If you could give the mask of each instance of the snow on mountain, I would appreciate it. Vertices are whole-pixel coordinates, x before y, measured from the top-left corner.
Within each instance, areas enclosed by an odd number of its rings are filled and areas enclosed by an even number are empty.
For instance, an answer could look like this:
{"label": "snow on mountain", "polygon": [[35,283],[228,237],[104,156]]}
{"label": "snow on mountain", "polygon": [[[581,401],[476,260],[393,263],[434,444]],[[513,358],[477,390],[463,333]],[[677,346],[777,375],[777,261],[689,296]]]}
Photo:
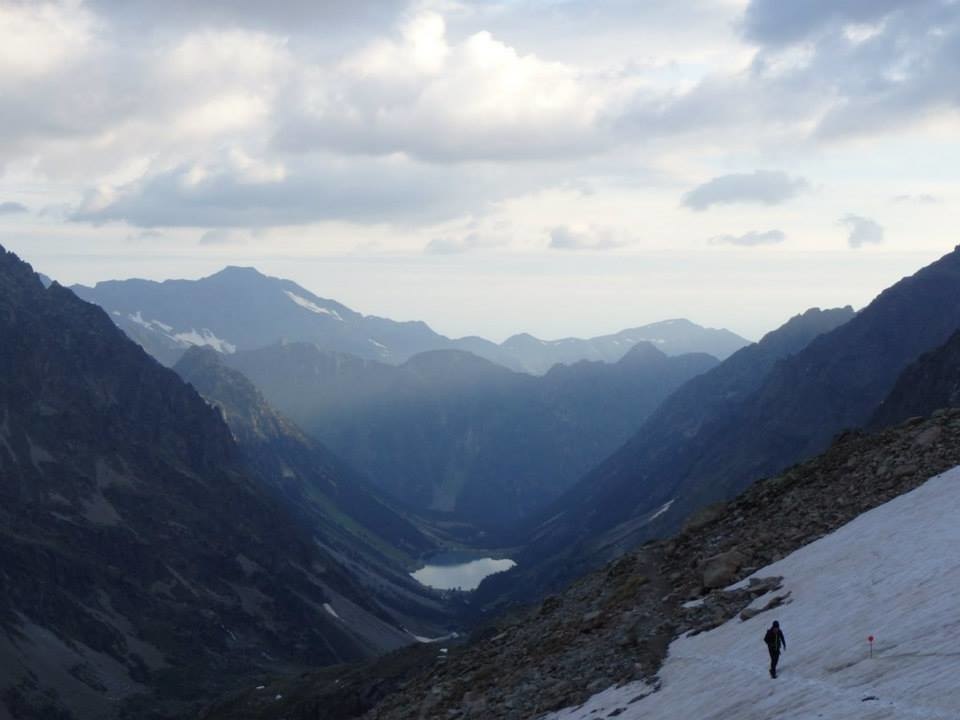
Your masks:
{"label": "snow on mountain", "polygon": [[172,336],[177,341],[183,345],[188,346],[208,346],[224,354],[233,354],[236,350],[236,346],[229,342],[220,338],[208,329],[205,328],[198,332],[195,328],[187,332],[178,333]]}
{"label": "snow on mountain", "polygon": [[[762,608],[776,595],[787,595],[785,605],[742,622],[738,616],[710,631],[674,641],[659,676],[659,690],[641,682],[604,690],[582,705],[545,716],[544,720],[583,720],[615,716],[621,720],[695,718],[702,720],[747,720],[827,718],[831,720],[882,720],[898,718],[956,719],[960,714],[960,684],[956,683],[957,637],[960,626],[957,599],[960,588],[960,522],[960,470],[959,466],[927,481],[920,487],[866,513],[832,533],[756,572],[752,577],[784,576],[783,588],[753,601],[752,608]],[[773,681],[767,673],[768,656],[761,638],[772,620],[780,620],[788,646],[781,659],[779,677]],[[871,658],[867,638],[876,638]]]}
{"label": "snow on mountain", "polygon": [[290,291],[284,291],[287,296],[296,304],[316,314],[327,315],[342,322],[343,318],[335,311],[321,306]]}
{"label": "snow on mountain", "polygon": [[[214,332],[207,328],[203,328],[199,330],[192,328],[188,331],[182,332],[175,332],[172,326],[157,320],[148,320],[143,317],[143,312],[138,310],[134,313],[127,313],[126,318],[136,325],[157,333],[180,347],[188,348],[194,346],[208,346],[221,353],[232,354],[237,350],[236,345],[217,336]],[[117,311],[112,311],[111,315],[123,317],[123,314]]]}

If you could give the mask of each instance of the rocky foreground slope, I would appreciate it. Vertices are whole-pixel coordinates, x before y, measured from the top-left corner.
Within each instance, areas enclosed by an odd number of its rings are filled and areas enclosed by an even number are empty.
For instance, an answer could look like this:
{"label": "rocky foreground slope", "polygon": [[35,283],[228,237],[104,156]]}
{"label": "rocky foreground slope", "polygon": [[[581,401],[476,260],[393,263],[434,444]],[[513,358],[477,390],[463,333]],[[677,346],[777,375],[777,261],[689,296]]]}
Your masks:
{"label": "rocky foreground slope", "polygon": [[[923,482],[919,487],[863,514],[834,532],[763,568],[749,579],[760,585],[772,577],[780,587],[756,598],[749,608],[712,631],[680,637],[672,643],[655,685],[642,681],[605,689],[583,704],[565,709],[543,720],[589,720],[616,717],[620,720],[771,720],[809,720],[814,717],[835,720],[956,720],[960,711],[960,686],[956,681],[956,596],[960,589],[960,527],[955,518],[960,509],[960,466]],[[769,677],[766,651],[760,640],[774,619],[786,632],[787,650],[781,657],[776,678]]]}
{"label": "rocky foreground slope", "polygon": [[[917,486],[930,477],[960,464],[960,410],[940,410],[932,418],[911,420],[877,434],[849,433],[840,436],[825,454],[752,486],[734,501],[702,510],[675,538],[646,545],[582,579],[562,593],[486,625],[463,646],[433,645],[418,649],[419,659],[400,653],[387,657],[391,671],[351,668],[288,680],[264,680],[263,690],[251,689],[210,710],[205,718],[286,718],[290,720],[354,717],[366,709],[365,720],[409,720],[413,718],[495,718],[523,720],[579,703],[612,684],[645,679],[654,685],[669,642],[681,634],[714,628],[743,610],[756,597],[776,589],[779,580],[773,577],[731,594],[718,590],[832,531],[865,512]],[[347,712],[322,699],[348,697],[355,703]],[[699,597],[703,600],[694,607],[683,607]]]}

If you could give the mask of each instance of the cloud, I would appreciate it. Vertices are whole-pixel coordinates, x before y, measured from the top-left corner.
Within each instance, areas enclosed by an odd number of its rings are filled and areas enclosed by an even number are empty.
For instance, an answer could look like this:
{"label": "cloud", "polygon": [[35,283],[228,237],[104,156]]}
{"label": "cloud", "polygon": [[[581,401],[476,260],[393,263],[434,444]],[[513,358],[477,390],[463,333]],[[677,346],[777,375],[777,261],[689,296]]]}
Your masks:
{"label": "cloud", "polygon": [[780,204],[809,189],[809,184],[804,178],[793,178],[783,172],[758,170],[752,173],[732,174],[717,177],[698,186],[684,195],[682,204],[691,209],[698,211],[703,211],[716,204],[753,203],[768,205]]}
{"label": "cloud", "polygon": [[72,215],[73,220],[98,224],[121,221],[139,227],[261,228],[304,224],[328,220],[341,220],[364,224],[379,223],[415,223],[443,220],[482,207],[516,191],[518,185],[532,182],[529,177],[495,168],[479,168],[464,177],[451,167],[430,165],[403,158],[343,158],[325,155],[288,160],[282,167],[226,153],[209,162],[184,164],[118,187],[104,186],[90,193]]}
{"label": "cloud", "polygon": [[156,230],[148,229],[146,230],[141,230],[135,233],[129,233],[126,237],[126,241],[132,243],[139,242],[143,242],[147,243],[153,241],[162,239],[165,237],[163,233]]}
{"label": "cloud", "polygon": [[941,197],[925,193],[920,194],[903,194],[897,195],[892,198],[892,203],[912,203],[929,205],[930,204],[939,204],[944,201]]}
{"label": "cloud", "polygon": [[0,215],[4,215],[26,213],[29,209],[24,204],[13,201],[6,201],[4,202],[0,202]]}
{"label": "cloud", "polygon": [[762,232],[756,231],[750,231],[741,235],[730,235],[730,234],[715,236],[709,239],[709,244],[725,244],[750,247],[765,245],[769,245],[782,243],[786,239],[786,235],[782,231],[774,229]]}
{"label": "cloud", "polygon": [[430,162],[459,162],[477,160],[523,161],[532,159],[577,157],[609,146],[614,139],[604,126],[614,98],[607,82],[586,76],[577,68],[521,52],[482,30],[455,42],[448,37],[445,19],[437,13],[422,13],[411,18],[394,38],[374,41],[325,72],[308,73],[291,100],[291,115],[283,120],[275,141],[283,150],[300,152],[319,149],[368,154],[404,153]]}
{"label": "cloud", "polygon": [[[0,2],[0,173],[51,189],[36,208],[86,194],[87,201],[70,216],[86,222],[124,221],[142,227],[250,228],[321,221],[424,223],[485,211],[491,204],[557,187],[594,188],[598,199],[612,186],[624,187],[640,176],[676,181],[669,169],[694,167],[707,158],[726,161],[740,151],[777,147],[786,158],[804,143],[823,144],[867,133],[878,133],[955,112],[960,102],[953,71],[960,42],[960,6],[947,0],[840,0],[656,3],[531,0],[523,2],[380,0],[341,2],[230,0],[152,2],[148,0]],[[694,210],[728,202],[778,203],[807,188],[804,181],[779,173],[780,186],[723,194],[722,177],[693,190],[683,202]],[[741,33],[729,31],[742,12]],[[226,162],[221,156],[227,147],[236,157]]]}
{"label": "cloud", "polygon": [[798,41],[830,27],[849,25],[862,25],[877,22],[893,11],[913,5],[924,5],[926,0],[807,0],[803,2],[784,2],[780,0],[751,0],[740,23],[747,38],[766,45],[780,45]]}
{"label": "cloud", "polygon": [[851,248],[856,249],[868,244],[881,244],[884,240],[884,228],[875,221],[865,217],[852,214],[849,214],[837,221],[849,229],[848,244]]}
{"label": "cloud", "polygon": [[426,254],[444,255],[459,254],[475,250],[486,249],[505,246],[509,241],[507,237],[501,236],[492,236],[482,235],[477,232],[471,232],[462,238],[458,239],[447,237],[433,239],[423,248]]}
{"label": "cloud", "polygon": [[202,234],[198,241],[199,245],[209,246],[218,245],[232,245],[245,244],[247,241],[247,234],[227,229],[213,229],[207,231]]}
{"label": "cloud", "polygon": [[567,226],[556,226],[549,230],[549,241],[548,248],[556,250],[607,250],[622,247],[625,243],[614,238],[610,230],[596,227],[578,228]]}
{"label": "cloud", "polygon": [[960,44],[960,8],[954,0],[814,0],[798,4],[773,0],[752,0],[744,13],[743,26],[745,37],[761,47],[754,60],[755,79],[768,78],[768,85],[806,94],[814,99],[803,113],[815,139],[826,141],[889,132],[956,111],[960,103],[953,70]]}
{"label": "cloud", "polygon": [[169,29],[203,26],[221,27],[228,26],[250,27],[288,33],[293,32],[325,31],[351,29],[376,29],[392,21],[410,5],[409,0],[364,0],[360,2],[297,0],[269,3],[262,0],[166,0],[159,2],[152,0],[86,0],[89,6],[117,23],[135,25],[155,30],[159,27]]}

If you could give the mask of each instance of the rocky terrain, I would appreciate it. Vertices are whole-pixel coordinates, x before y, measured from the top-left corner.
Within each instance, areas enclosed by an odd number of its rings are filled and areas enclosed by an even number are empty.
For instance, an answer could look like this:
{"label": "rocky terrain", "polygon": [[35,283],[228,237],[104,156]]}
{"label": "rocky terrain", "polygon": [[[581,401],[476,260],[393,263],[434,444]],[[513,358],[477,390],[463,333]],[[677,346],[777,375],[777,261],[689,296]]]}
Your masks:
{"label": "rocky terrain", "polygon": [[[838,432],[867,425],[904,370],[922,355],[943,345],[960,327],[960,252],[958,248],[886,289],[848,320],[815,336],[799,349],[783,354],[750,382],[736,384],[741,391],[710,405],[711,411],[688,422],[682,413],[667,426],[675,402],[693,386],[684,386],[658,409],[627,444],[581,479],[542,514],[543,521],[533,529],[515,570],[498,577],[482,593],[519,595],[511,586],[515,576],[522,586],[521,598],[547,590],[560,579],[575,577],[643,541],[674,533],[691,514],[713,502],[730,499],[754,482],[824,451]],[[747,347],[701,379],[706,383],[718,378]]]}
{"label": "rocky terrain", "polygon": [[252,473],[256,474],[322,547],[333,555],[373,596],[410,630],[421,634],[439,634],[452,615],[438,594],[410,578],[409,572],[419,567],[421,557],[436,553],[440,548],[438,541],[419,530],[412,520],[383,501],[364,478],[319,443],[307,437],[297,426],[274,410],[246,377],[223,364],[222,355],[209,348],[189,349],[173,369],[220,411]]}
{"label": "rocky terrain", "polygon": [[[400,689],[380,701],[371,693],[364,717],[368,720],[459,718],[526,720],[545,712],[578,703],[609,685],[642,678],[656,684],[656,671],[671,640],[682,633],[708,630],[741,612],[755,597],[778,587],[778,578],[768,578],[741,591],[723,592],[724,587],[828,533],[865,512],[921,484],[925,479],[960,464],[960,410],[949,409],[873,434],[850,432],[838,437],[827,453],[756,484],[730,503],[709,507],[690,519],[683,531],[671,539],[649,543],[574,583],[570,588],[530,608],[517,609],[477,630],[465,645],[439,644],[417,649],[426,655],[404,665],[402,652],[390,662],[406,669],[390,681]],[[211,720],[234,718],[313,720],[355,717],[356,708],[342,714],[316,700],[336,691],[338,682],[359,675],[368,686],[377,672],[343,668],[340,672],[300,677],[293,686],[289,680],[264,678],[264,690],[249,690],[205,717]],[[262,700],[282,687],[284,706]],[[356,698],[363,684],[354,678],[351,686]],[[786,599],[775,594],[772,606]]]}
{"label": "rocky terrain", "polygon": [[[553,503],[523,521],[518,534],[526,541],[512,571],[488,578],[477,592],[482,605],[535,597],[557,589],[644,540],[673,532],[658,525],[666,514],[660,511],[673,497],[672,479],[685,473],[702,452],[702,446],[729,423],[736,422],[736,411],[759,388],[776,365],[805,348],[817,337],[850,321],[855,316],[851,307],[822,310],[815,308],[793,317],[756,343],[737,351],[718,366],[690,380],[665,399],[632,438]],[[632,514],[635,518],[617,533],[612,542],[605,533]]]}
{"label": "rocky terrain", "polygon": [[922,355],[904,370],[891,392],[877,410],[870,422],[871,427],[885,427],[900,422],[909,417],[928,415],[939,408],[960,406],[960,330],[951,336],[943,345]]}

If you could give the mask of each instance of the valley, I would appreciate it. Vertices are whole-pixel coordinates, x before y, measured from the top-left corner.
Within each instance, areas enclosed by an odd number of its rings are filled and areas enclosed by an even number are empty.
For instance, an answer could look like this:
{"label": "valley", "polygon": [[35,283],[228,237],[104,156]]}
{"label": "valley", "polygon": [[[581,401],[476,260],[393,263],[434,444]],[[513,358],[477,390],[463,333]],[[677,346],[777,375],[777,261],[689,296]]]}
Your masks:
{"label": "valley", "polygon": [[[11,377],[23,377],[26,357],[47,358],[48,346],[35,340],[52,323],[68,336],[99,327],[96,345],[73,344],[72,361],[87,363],[62,375],[59,391],[96,414],[114,411],[76,379],[109,383],[122,356],[139,377],[164,377],[165,395],[138,400],[153,418],[174,391],[196,405],[220,447],[212,457],[206,439],[183,445],[184,410],[165,419],[165,446],[141,446],[126,429],[106,455],[93,434],[69,441],[97,459],[96,484],[61,484],[89,472],[45,450],[27,405],[6,405],[3,462],[22,475],[26,456],[40,484],[6,492],[29,509],[50,505],[79,532],[73,542],[112,526],[143,536],[153,515],[137,515],[139,489],[117,494],[115,477],[158,467],[200,478],[227,472],[217,486],[225,523],[241,511],[229,488],[243,489],[255,517],[276,516],[269,531],[247,524],[243,542],[301,543],[300,557],[290,567],[252,547],[237,554],[240,575],[214,560],[205,582],[226,583],[205,601],[230,640],[193,640],[178,648],[155,638],[125,586],[104,584],[95,574],[76,587],[77,612],[103,618],[126,601],[112,625],[120,646],[94,661],[95,634],[57,624],[15,598],[8,601],[7,627],[19,637],[3,652],[34,669],[50,652],[41,630],[83,644],[59,653],[62,669],[74,680],[34,685],[29,675],[7,676],[7,696],[25,714],[70,707],[78,720],[97,716],[126,673],[141,673],[112,712],[119,718],[134,717],[147,702],[166,718],[203,710],[205,717],[276,717],[329,701],[372,718],[401,718],[406,702],[423,703],[425,717],[444,707],[461,707],[453,716],[519,718],[580,702],[602,686],[632,681],[622,693],[658,693],[661,664],[679,628],[704,626],[765,596],[767,584],[725,590],[692,584],[681,557],[736,557],[722,583],[749,574],[914,484],[959,462],[952,415],[938,409],[954,403],[955,340],[960,312],[942,313],[956,301],[957,250],[893,287],[864,309],[808,310],[722,361],[704,352],[669,355],[639,339],[615,361],[580,359],[539,374],[521,373],[459,349],[434,349],[395,364],[326,349],[317,343],[282,341],[244,350],[218,342],[189,346],[169,371],[122,335],[120,317],[84,303],[55,283],[45,285],[11,254],[5,255],[7,338],[21,338],[7,353]],[[311,638],[291,647],[276,634],[277,610],[264,614],[262,572],[277,574],[273,586],[303,602],[290,608],[331,653],[321,659]],[[231,661],[223,684],[204,679],[193,691],[168,694],[195,665],[177,655],[199,642]],[[814,488],[831,484],[833,498],[864,451],[878,474],[824,515],[815,515]],[[490,642],[499,647],[500,672],[451,683],[446,676]],[[770,502],[795,502],[798,491],[805,497],[782,542],[759,528],[776,519]],[[872,389],[840,404],[838,420],[817,389],[825,382]],[[865,429],[836,440],[826,455],[790,469],[791,462],[817,456],[815,438],[846,427]],[[185,574],[197,561],[157,559],[156,571],[197,590]],[[176,586],[154,578],[136,592],[161,609]],[[273,633],[269,662],[237,652],[242,632],[253,648]],[[624,703],[624,694],[601,692],[585,709]],[[519,683],[535,692],[535,705],[503,695]],[[327,670],[312,674],[317,664],[343,668],[352,680],[340,687]],[[259,683],[254,690],[214,700],[242,680]],[[264,277],[248,272],[244,295],[255,296]],[[376,692],[369,683],[388,666],[393,680]],[[441,689],[423,700],[417,687],[424,676]],[[70,438],[80,431],[68,423],[50,437]],[[881,364],[869,347],[881,341],[888,347]],[[576,674],[587,657],[596,670],[588,677]],[[319,314],[303,303],[291,303],[294,312]],[[795,368],[815,379],[805,391]],[[295,703],[260,703],[258,693]],[[138,667],[144,651],[157,659],[139,671]],[[804,446],[784,442],[790,435],[808,437]],[[735,434],[742,427],[765,428],[764,433]],[[45,389],[48,407],[64,402]],[[85,354],[111,359],[93,367]],[[904,324],[889,335],[889,316]],[[98,586],[106,595],[79,600]],[[549,641],[531,655],[537,636]],[[103,552],[91,544],[92,562]]]}
{"label": "valley", "polygon": [[960,175],[960,0],[818,0],[351,0],[0,0],[0,720],[957,720],[960,710],[954,643],[960,594]]}

